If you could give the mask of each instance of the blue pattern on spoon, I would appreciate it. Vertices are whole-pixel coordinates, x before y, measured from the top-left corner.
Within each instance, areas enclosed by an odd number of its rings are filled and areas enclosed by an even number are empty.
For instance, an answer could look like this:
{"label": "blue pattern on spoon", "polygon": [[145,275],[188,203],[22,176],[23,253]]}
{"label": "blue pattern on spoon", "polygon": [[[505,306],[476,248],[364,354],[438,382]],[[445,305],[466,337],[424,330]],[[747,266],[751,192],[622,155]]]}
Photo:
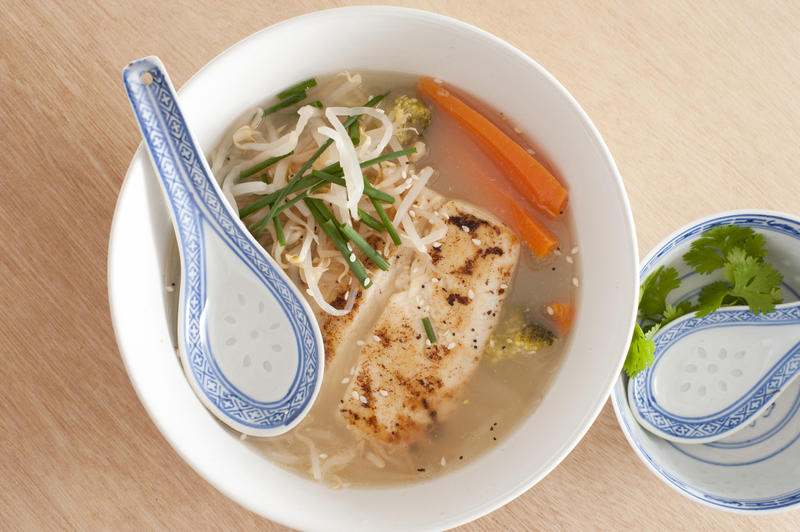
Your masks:
{"label": "blue pattern on spoon", "polygon": [[744,428],[756,417],[762,414],[774,401],[800,374],[800,304],[792,303],[779,306],[770,314],[754,314],[745,307],[724,308],[704,317],[687,316],[666,326],[654,338],[656,352],[653,364],[629,383],[629,401],[635,415],[644,428],[668,440],[689,443],[707,443],[724,438]]}
{"label": "blue pattern on spoon", "polygon": [[249,233],[224,199],[198,144],[186,124],[173,87],[160,60],[154,56],[131,62],[123,73],[124,84],[169,205],[181,258],[181,283],[178,330],[179,349],[184,370],[193,389],[205,406],[222,421],[242,433],[259,436],[272,436],[288,431],[307,414],[320,388],[324,361],[322,341],[318,325],[308,304],[285,274]]}

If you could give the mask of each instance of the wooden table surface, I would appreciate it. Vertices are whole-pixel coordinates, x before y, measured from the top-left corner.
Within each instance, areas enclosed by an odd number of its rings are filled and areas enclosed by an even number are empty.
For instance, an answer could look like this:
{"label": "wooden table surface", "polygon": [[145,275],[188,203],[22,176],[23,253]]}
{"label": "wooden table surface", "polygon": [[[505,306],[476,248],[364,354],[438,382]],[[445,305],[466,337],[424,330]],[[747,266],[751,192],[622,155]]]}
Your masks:
{"label": "wooden table surface", "polygon": [[[179,458],[150,421],[131,387],[115,344],[107,304],[106,269],[108,235],[116,198],[129,162],[140,140],[120,79],[121,67],[133,58],[156,53],[166,62],[177,86],[225,48],[261,28],[294,15],[344,4],[331,1],[139,1],[49,2],[6,0],[0,10],[1,199],[0,282],[2,286],[0,392],[0,529],[283,529],[233,503],[204,481]],[[500,36],[536,59],[568,88],[598,126],[615,158],[629,193],[642,254],[675,228],[691,220],[724,209],[754,207],[800,213],[800,10],[796,2],[738,1],[619,1],[505,0],[501,2],[441,0],[403,3],[459,18]],[[552,474],[515,501],[463,530],[595,529],[629,528],[800,529],[800,511],[755,518],[724,514],[688,501],[664,485],[641,464],[620,432],[609,402],[585,438]]]}

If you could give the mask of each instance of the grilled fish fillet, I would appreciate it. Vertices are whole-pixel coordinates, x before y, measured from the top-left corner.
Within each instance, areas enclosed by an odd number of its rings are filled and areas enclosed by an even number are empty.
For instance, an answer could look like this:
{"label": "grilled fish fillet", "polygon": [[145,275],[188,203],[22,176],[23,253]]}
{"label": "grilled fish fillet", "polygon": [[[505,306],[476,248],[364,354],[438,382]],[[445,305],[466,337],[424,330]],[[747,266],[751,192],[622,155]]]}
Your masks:
{"label": "grilled fish fillet", "polygon": [[[440,246],[429,248],[430,260],[422,256],[415,258],[406,279],[398,279],[395,283],[404,287],[390,296],[369,332],[362,339],[356,370],[339,405],[340,413],[350,426],[375,440],[388,443],[411,443],[423,437],[434,422],[442,420],[456,407],[461,392],[478,365],[485,345],[497,322],[506,291],[519,257],[519,242],[515,235],[499,221],[473,206],[460,201],[446,201],[437,208],[447,219],[447,231]],[[437,338],[435,343],[428,342],[422,319],[430,318]]]}

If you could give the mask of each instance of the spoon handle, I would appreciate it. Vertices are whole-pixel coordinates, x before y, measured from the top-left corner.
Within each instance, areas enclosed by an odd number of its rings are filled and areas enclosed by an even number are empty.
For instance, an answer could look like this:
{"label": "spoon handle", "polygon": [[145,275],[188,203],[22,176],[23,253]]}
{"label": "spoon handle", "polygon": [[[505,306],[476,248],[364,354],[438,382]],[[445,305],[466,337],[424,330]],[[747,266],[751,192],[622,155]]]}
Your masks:
{"label": "spoon handle", "polygon": [[296,425],[309,410],[319,390],[323,369],[322,339],[312,312],[294,285],[246,229],[231,206],[227,202],[182,114],[176,94],[163,65],[155,56],[131,62],[123,73],[124,84],[169,205],[178,242],[182,268],[178,326],[178,343],[185,373],[196,394],[207,408],[224,422],[243,433],[261,436],[277,435]]}

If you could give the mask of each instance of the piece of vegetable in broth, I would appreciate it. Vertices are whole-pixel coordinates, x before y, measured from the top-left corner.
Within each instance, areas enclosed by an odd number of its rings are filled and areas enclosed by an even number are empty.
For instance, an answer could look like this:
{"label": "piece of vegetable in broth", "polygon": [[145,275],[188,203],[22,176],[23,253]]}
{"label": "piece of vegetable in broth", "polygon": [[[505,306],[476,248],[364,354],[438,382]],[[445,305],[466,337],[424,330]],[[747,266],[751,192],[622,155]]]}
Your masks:
{"label": "piece of vegetable in broth", "polygon": [[545,215],[552,218],[558,217],[565,209],[568,195],[566,190],[552,174],[521,146],[480,113],[452,94],[446,88],[429,77],[425,77],[418,83],[418,91],[426,98],[458,121],[473,137],[478,145],[494,162],[520,194]]}
{"label": "piece of vegetable in broth", "polygon": [[491,335],[484,355],[492,362],[497,362],[519,356],[533,354],[553,344],[557,338],[553,332],[546,328],[529,320],[521,310],[516,309],[511,312],[506,320],[502,321],[498,329]]}
{"label": "piece of vegetable in broth", "polygon": [[431,110],[421,102],[418,98],[403,95],[396,98],[391,113],[396,130],[395,135],[404,146],[409,143],[422,133],[431,124]]}

